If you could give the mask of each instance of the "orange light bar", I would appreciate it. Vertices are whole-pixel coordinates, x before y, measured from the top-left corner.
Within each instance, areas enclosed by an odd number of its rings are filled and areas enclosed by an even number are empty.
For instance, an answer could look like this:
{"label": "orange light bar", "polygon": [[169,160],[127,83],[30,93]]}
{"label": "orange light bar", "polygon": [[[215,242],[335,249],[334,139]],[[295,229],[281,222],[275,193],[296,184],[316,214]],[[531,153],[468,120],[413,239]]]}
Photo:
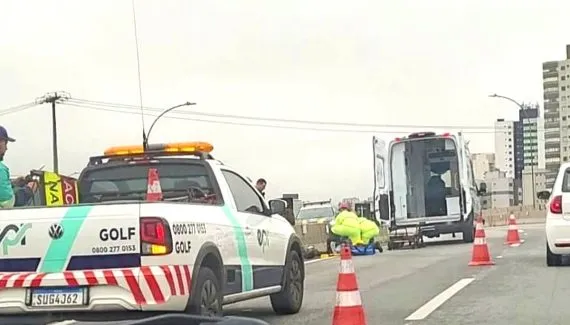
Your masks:
{"label": "orange light bar", "polygon": [[[213,151],[213,147],[210,143],[204,142],[183,142],[181,143],[177,143],[155,144],[148,145],[148,151],[157,152],[165,152],[174,153],[178,152],[183,153],[187,153],[200,152],[209,153]],[[145,151],[142,145],[134,145],[130,146],[119,146],[107,148],[104,152],[104,156],[120,156],[140,154],[144,153]]]}

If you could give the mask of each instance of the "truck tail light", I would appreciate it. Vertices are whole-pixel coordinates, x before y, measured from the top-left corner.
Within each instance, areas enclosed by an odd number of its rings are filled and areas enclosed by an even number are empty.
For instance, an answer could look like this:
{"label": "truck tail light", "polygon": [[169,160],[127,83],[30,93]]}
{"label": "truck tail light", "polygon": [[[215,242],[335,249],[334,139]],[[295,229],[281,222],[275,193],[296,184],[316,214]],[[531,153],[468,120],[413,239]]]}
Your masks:
{"label": "truck tail light", "polygon": [[172,238],[169,225],[165,219],[158,217],[140,217],[140,224],[141,255],[166,255],[172,253]]}
{"label": "truck tail light", "polygon": [[556,195],[558,196],[553,197],[549,205],[550,212],[553,214],[562,214],[562,196],[560,195]]}

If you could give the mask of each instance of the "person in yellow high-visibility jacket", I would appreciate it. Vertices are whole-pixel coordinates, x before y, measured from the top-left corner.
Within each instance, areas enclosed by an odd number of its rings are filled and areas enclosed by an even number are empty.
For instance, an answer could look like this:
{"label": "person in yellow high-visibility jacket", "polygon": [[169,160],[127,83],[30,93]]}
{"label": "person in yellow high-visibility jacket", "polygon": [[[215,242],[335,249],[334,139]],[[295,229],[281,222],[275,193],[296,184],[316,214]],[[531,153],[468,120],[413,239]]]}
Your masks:
{"label": "person in yellow high-visibility jacket", "polygon": [[358,219],[360,227],[361,233],[361,238],[364,244],[369,244],[372,239],[379,234],[379,228],[375,222],[366,218],[363,217],[359,217]]}
{"label": "person in yellow high-visibility jacket", "polygon": [[358,221],[359,217],[355,213],[351,211],[350,206],[346,203],[341,203],[339,206],[339,213],[335,219],[334,224],[331,228],[331,232],[336,235],[342,237],[348,237],[351,241],[353,245],[357,245],[362,244],[361,231],[359,220]]}

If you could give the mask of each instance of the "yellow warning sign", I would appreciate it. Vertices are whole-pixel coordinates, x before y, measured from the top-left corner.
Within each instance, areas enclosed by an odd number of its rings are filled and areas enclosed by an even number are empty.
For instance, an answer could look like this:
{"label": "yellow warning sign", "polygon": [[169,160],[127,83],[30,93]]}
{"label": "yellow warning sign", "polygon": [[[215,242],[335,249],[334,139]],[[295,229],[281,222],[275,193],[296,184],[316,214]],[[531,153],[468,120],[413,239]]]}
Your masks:
{"label": "yellow warning sign", "polygon": [[55,173],[51,172],[44,172],[44,184],[46,200],[46,206],[59,206],[63,205],[63,191],[61,179],[59,175]]}

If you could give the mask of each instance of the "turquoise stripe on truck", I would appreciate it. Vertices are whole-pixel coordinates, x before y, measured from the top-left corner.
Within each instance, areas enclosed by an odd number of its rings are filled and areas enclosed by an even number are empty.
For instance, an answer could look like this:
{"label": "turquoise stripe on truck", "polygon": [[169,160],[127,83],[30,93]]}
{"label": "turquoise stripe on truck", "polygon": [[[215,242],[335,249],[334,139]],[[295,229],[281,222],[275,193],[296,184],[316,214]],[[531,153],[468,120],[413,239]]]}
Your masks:
{"label": "turquoise stripe on truck", "polygon": [[234,235],[237,247],[237,252],[239,256],[241,266],[242,288],[242,292],[249,291],[253,290],[253,269],[250,261],[248,255],[247,245],[244,232],[242,227],[238,220],[228,206],[224,205],[222,209],[225,215],[230,222],[232,226],[234,231]]}
{"label": "turquoise stripe on truck", "polygon": [[[45,255],[42,260],[39,272],[61,272],[65,271],[69,257],[76,239],[83,225],[85,220],[94,206],[86,205],[70,206],[59,223],[63,230],[63,234],[61,238],[51,240]],[[44,231],[48,232],[49,228]]]}

